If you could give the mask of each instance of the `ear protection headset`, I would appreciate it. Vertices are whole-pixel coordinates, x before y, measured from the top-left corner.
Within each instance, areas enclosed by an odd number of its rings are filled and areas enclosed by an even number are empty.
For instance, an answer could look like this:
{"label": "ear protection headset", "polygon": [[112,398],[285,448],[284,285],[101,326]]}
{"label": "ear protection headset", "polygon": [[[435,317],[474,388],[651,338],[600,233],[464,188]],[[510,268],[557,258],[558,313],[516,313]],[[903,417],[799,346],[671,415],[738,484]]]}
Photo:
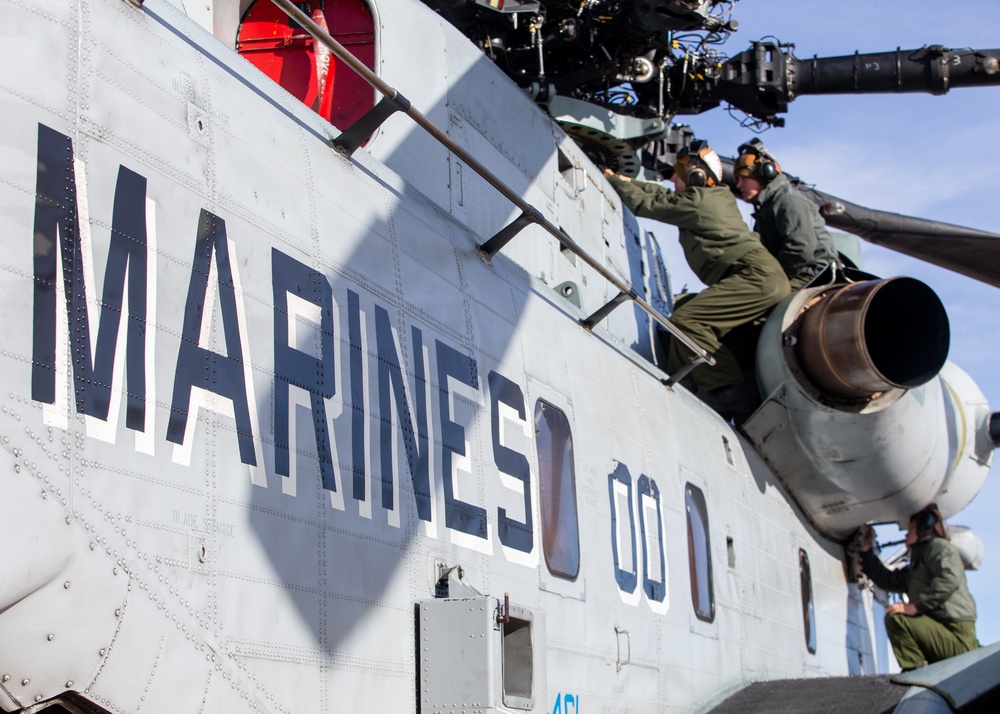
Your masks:
{"label": "ear protection headset", "polygon": [[677,153],[677,166],[683,165],[682,170],[678,172],[689,186],[698,187],[713,186],[717,184],[718,178],[710,175],[706,169],[707,165],[702,157],[712,151],[705,140],[694,140],[688,145],[680,149]]}
{"label": "ear protection headset", "polygon": [[939,521],[939,516],[936,505],[932,504],[916,514],[913,517],[918,533],[923,533],[932,530]]}
{"label": "ear protection headset", "polygon": [[691,163],[690,162],[687,173],[687,181],[688,185],[696,187],[705,187],[707,184],[707,179],[706,172],[695,164]]}
{"label": "ear protection headset", "polygon": [[766,149],[758,138],[754,138],[749,142],[745,143],[739,147],[738,151],[741,156],[749,154],[753,155],[754,159],[753,164],[753,171],[755,175],[765,183],[768,183],[778,176],[781,172],[780,168],[774,158]]}

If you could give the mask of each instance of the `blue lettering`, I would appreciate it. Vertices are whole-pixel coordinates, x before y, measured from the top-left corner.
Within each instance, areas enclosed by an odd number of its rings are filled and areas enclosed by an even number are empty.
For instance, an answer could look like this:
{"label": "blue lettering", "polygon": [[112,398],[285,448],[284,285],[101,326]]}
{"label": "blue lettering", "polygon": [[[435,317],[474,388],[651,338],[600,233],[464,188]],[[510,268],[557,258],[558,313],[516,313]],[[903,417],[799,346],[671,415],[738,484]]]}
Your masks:
{"label": "blue lettering", "polygon": [[[347,289],[346,325],[348,360],[335,361],[334,302],[330,277],[272,247],[274,437],[275,473],[291,476],[291,387],[307,392],[323,489],[336,492],[339,464],[335,464],[326,402],[336,395],[337,368],[343,369],[350,397],[352,493],[355,500],[367,500],[366,445],[370,400],[378,401],[382,508],[396,510],[394,446],[404,450],[419,520],[432,520],[431,433],[423,333],[412,325],[408,348],[397,343],[389,310],[374,304],[374,350],[367,349],[360,295]],[[147,430],[146,331],[152,293],[147,277],[155,255],[155,233],[147,234],[147,178],[119,166],[99,319],[95,337],[90,328],[85,277],[86,233],[81,234],[81,218],[71,138],[39,124],[35,211],[32,399],[47,404],[56,403],[61,310],[67,311],[76,411],[107,422],[112,406],[117,344],[123,328],[127,428],[142,432]],[[257,466],[253,388],[247,375],[249,359],[244,340],[237,270],[231,250],[225,220],[204,209],[199,216],[166,432],[167,441],[183,445],[197,388],[231,402],[241,463]],[[488,538],[488,509],[461,499],[454,471],[455,458],[466,456],[466,428],[454,413],[450,379],[480,393],[477,359],[435,339],[445,528],[484,539]],[[488,373],[493,459],[498,470],[523,484],[523,518],[497,507],[497,536],[503,546],[529,554],[534,548],[531,469],[527,456],[502,442],[502,409],[512,409],[523,422],[528,421],[523,388],[499,372]],[[314,350],[300,350],[289,323],[297,301],[317,308],[318,342]],[[217,297],[222,348],[218,352],[201,343]],[[620,570],[614,541],[619,586],[631,593],[637,575]],[[611,477],[612,501],[615,478],[632,492],[631,478],[623,465]],[[660,506],[657,487],[646,478],[639,487]],[[634,564],[636,551],[634,513],[628,511]],[[175,511],[174,522],[187,525],[195,517]],[[365,359],[371,358],[371,385],[365,386]],[[619,513],[612,507],[614,539]],[[569,694],[562,703],[576,702]]]}
{"label": "blue lettering", "polygon": [[[232,400],[241,460],[244,464],[257,465],[243,367],[244,360],[239,329],[235,289],[224,220],[203,209],[198,222],[198,232],[185,310],[180,349],[178,355],[171,410],[166,439],[177,444],[183,443],[190,405],[191,391],[195,386]],[[226,353],[216,353],[199,346],[208,289],[209,277],[214,254]]]}
{"label": "blue lettering", "polygon": [[[614,471],[609,476],[609,495],[611,515],[611,526],[612,550],[614,561],[615,578],[621,590],[628,593],[634,592],[637,584],[638,577],[637,570],[635,521],[632,506],[632,478],[626,465],[619,462]],[[624,514],[620,513],[619,501],[615,492],[615,483],[621,483],[627,489],[627,514],[629,522],[628,532],[630,539],[632,571],[622,569],[619,561],[618,520]]]}
{"label": "blue lettering", "polygon": [[568,694],[557,694],[553,709],[551,714],[579,714],[578,704],[579,702],[579,697],[575,695],[566,693]]}
{"label": "blue lettering", "polygon": [[431,521],[431,498],[429,482],[427,413],[426,404],[426,383],[421,332],[416,327],[412,328],[415,382],[413,393],[416,428],[405,396],[404,380],[388,313],[384,308],[375,305],[378,364],[379,411],[381,419],[380,437],[382,478],[382,504],[387,511],[393,508],[393,477],[392,439],[393,433],[391,396],[395,396],[395,406],[403,436],[403,441],[419,518],[425,521]]}
{"label": "blue lettering", "polygon": [[[289,388],[293,385],[309,392],[317,453],[323,487],[331,491],[337,491],[327,422],[325,400],[335,395],[333,313],[332,288],[326,276],[272,248],[272,283],[274,306],[275,469],[278,474],[289,476]],[[288,293],[293,294],[320,308],[320,359],[289,346]]]}
{"label": "blue lettering", "polygon": [[[649,599],[658,602],[663,602],[666,592],[666,574],[662,524],[661,504],[660,493],[655,481],[644,475],[640,475],[638,482],[640,532],[648,535],[650,524],[646,524],[646,509],[643,504],[643,496],[651,498],[655,501],[656,533],[655,543],[658,547],[658,552],[654,554],[648,552],[650,538],[645,534],[642,540],[643,546],[643,567],[644,571],[643,586],[644,591]],[[660,578],[655,580],[650,577],[651,570],[651,558],[658,558]]]}
{"label": "blue lettering", "polygon": [[452,454],[465,455],[465,428],[451,420],[448,377],[452,377],[478,390],[478,368],[474,358],[465,355],[436,339],[436,349],[440,398],[442,453],[442,471],[444,478],[445,506],[445,524],[448,528],[482,538],[488,538],[486,509],[459,500],[455,495],[452,468]]}
{"label": "blue lettering", "polygon": [[500,444],[500,425],[499,404],[502,403],[516,410],[522,420],[526,419],[526,412],[523,394],[519,386],[499,373],[491,371],[488,376],[491,401],[492,435],[494,461],[499,470],[518,479],[523,482],[525,519],[524,523],[508,518],[505,508],[498,508],[498,535],[502,544],[526,553],[531,552],[533,545],[533,532],[530,481],[530,467],[526,456]]}
{"label": "blue lettering", "polygon": [[348,327],[350,350],[350,387],[352,415],[352,441],[353,499],[361,501],[365,500],[366,488],[365,447],[365,401],[363,377],[363,358],[359,295],[348,289]]}
{"label": "blue lettering", "polygon": [[126,427],[144,432],[146,391],[145,358],[147,291],[146,179],[121,165],[115,192],[112,226],[95,353],[92,348],[84,274],[72,139],[46,126],[38,124],[38,163],[34,225],[34,278],[32,399],[52,405],[56,396],[56,317],[57,250],[62,260],[62,276],[68,320],[77,412],[107,421],[109,414],[116,348],[128,274],[128,312],[125,367],[127,384]]}

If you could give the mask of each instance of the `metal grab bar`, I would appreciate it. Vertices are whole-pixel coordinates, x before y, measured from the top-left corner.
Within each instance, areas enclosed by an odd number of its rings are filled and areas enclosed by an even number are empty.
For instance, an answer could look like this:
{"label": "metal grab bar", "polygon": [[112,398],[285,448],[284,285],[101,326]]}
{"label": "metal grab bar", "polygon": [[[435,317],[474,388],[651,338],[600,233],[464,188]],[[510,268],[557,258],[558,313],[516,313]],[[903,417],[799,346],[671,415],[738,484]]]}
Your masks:
{"label": "metal grab bar", "polygon": [[[387,84],[289,0],[270,0],[275,4],[375,89],[391,104],[394,111],[383,111],[382,121],[396,111],[402,111],[440,143],[467,165],[496,190],[522,211],[522,216],[500,232],[509,240],[522,228],[531,223],[537,224],[558,240],[561,245],[580,258],[616,288],[620,294],[595,313],[602,319],[626,298],[636,304],[674,337],[682,342],[694,355],[693,360],[666,381],[667,386],[671,386],[702,362],[714,366],[715,359],[658,312],[631,288],[585,251],[563,231],[548,220],[536,209],[503,183],[484,166],[436,126],[395,89]],[[340,135],[351,134],[352,141],[340,144],[340,150],[349,155],[356,138],[350,127]],[[580,320],[581,325],[590,330],[594,324],[588,320]],[[483,254],[490,255],[500,248],[492,248],[488,242],[483,245],[493,249]],[[372,132],[378,125],[369,124]]]}

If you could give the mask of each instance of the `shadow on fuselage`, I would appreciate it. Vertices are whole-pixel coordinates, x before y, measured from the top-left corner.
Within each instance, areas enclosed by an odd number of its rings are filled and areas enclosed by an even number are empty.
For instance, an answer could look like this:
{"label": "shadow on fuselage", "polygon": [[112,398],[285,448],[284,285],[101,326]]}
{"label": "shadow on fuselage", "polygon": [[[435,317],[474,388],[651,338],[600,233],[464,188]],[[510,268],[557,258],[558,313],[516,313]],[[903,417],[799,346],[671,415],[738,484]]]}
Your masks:
{"label": "shadow on fuselage", "polygon": [[[287,597],[297,606],[299,623],[312,633],[316,647],[328,653],[351,651],[371,655],[391,637],[400,654],[412,650],[413,602],[434,597],[435,559],[412,554],[415,539],[430,539],[422,551],[442,553],[441,562],[479,561],[481,554],[452,546],[453,534],[481,541],[482,517],[496,518],[481,478],[496,471],[490,447],[491,399],[488,377],[495,371],[524,389],[517,324],[532,286],[525,272],[500,256],[487,265],[475,249],[487,237],[471,234],[410,184],[383,180],[371,161],[355,159],[351,167],[316,140],[316,174],[324,176],[324,185],[311,188],[320,214],[315,255],[282,247],[291,259],[328,282],[333,309],[332,336],[307,323],[301,328],[306,338],[295,351],[307,367],[321,372],[332,358],[332,370],[318,380],[276,364],[270,390],[258,392],[267,488],[251,487],[248,523]],[[366,235],[348,241],[356,249],[339,256],[338,235],[325,233],[322,226],[358,228],[349,216],[358,206],[336,206],[340,181],[361,181],[377,187],[370,195],[388,219],[359,228]],[[549,158],[540,157],[513,189],[523,194]],[[415,125],[396,151],[405,152],[429,139]],[[322,290],[311,287],[297,297],[324,310]],[[284,310],[275,307],[275,362],[285,337],[277,335]],[[426,114],[446,128],[448,114],[443,102]],[[366,635],[359,648],[351,633],[366,620]],[[320,414],[310,389],[323,394],[326,415]],[[283,409],[289,410],[288,437],[283,436]],[[455,468],[462,495],[448,483]],[[479,201],[507,202],[495,192]],[[465,78],[457,78],[453,91],[464,91]],[[447,163],[447,151],[436,155]]]}

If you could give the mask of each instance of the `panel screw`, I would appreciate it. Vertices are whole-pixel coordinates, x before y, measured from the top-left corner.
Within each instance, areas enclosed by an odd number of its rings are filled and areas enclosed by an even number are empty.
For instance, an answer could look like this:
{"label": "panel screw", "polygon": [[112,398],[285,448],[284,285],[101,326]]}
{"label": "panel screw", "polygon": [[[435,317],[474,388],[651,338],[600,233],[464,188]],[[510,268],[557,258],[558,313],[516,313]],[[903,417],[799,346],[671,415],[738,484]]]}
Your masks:
{"label": "panel screw", "polygon": [[65,685],[65,687],[69,688],[73,686],[73,680],[68,680]]}
{"label": "panel screw", "polygon": [[64,589],[69,589],[71,585],[70,581],[66,581],[64,584]]}
{"label": "panel screw", "polygon": [[30,683],[30,679],[28,678],[24,678],[21,683],[23,685],[21,686],[26,686]]}
{"label": "panel screw", "polygon": [[48,634],[47,637],[48,641],[53,641],[54,639],[54,634]]}

